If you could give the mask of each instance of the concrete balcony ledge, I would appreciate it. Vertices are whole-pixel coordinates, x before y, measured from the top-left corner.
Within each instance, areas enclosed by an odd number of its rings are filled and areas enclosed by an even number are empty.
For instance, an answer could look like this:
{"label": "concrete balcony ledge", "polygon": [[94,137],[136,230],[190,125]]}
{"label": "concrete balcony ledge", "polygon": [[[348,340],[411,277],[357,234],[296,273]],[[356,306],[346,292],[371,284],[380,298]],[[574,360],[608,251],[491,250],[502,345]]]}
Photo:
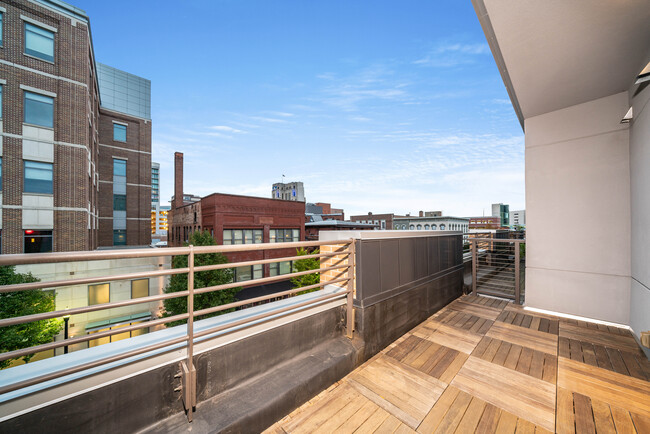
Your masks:
{"label": "concrete balcony ledge", "polygon": [[[112,363],[4,394],[0,396],[0,423],[6,420],[29,412],[45,405],[50,405],[107,385],[183,360],[186,356],[186,344],[180,343],[169,347],[172,351],[161,349]],[[0,371],[0,385],[7,385],[76,366],[90,363],[105,358],[125,353],[132,350],[181,337],[186,334],[186,325],[181,325],[139,336],[18,366]],[[195,340],[195,356],[229,344],[344,304],[345,298],[327,300],[315,306],[301,307],[246,324],[230,328]],[[343,292],[342,288],[330,285],[321,290],[242,310],[195,322],[195,333],[294,305],[329,294]]]}

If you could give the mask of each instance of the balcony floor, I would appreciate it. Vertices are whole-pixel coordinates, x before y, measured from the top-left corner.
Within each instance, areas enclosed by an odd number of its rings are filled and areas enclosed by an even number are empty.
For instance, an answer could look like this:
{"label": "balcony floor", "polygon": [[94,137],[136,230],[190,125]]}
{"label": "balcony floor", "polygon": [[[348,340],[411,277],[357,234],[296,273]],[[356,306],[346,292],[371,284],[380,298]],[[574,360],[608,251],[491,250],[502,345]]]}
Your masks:
{"label": "balcony floor", "polygon": [[463,296],[409,332],[341,380],[268,429],[270,433],[327,432],[550,432],[629,432],[650,433],[650,363],[628,330],[533,313],[506,302],[486,297]]}

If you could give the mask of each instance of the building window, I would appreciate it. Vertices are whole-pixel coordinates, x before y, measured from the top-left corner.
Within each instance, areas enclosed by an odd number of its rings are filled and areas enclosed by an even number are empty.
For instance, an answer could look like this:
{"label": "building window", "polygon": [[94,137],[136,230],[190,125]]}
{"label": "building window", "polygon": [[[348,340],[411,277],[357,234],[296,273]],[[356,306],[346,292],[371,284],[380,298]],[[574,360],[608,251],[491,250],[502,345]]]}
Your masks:
{"label": "building window", "polygon": [[25,54],[39,58],[47,61],[54,62],[54,34],[53,32],[26,22],[24,23],[25,45]]}
{"label": "building window", "polygon": [[424,227],[425,230],[429,230],[430,228],[431,227],[427,224],[425,224]]}
{"label": "building window", "polygon": [[292,267],[292,261],[286,261],[282,262],[270,263],[270,276],[274,276],[287,274],[291,273]]}
{"label": "building window", "polygon": [[126,142],[127,125],[118,124],[114,123],[113,126],[113,140],[116,141]]}
{"label": "building window", "polygon": [[131,281],[131,297],[132,299],[145,297],[149,296],[149,279],[140,279]]}
{"label": "building window", "polygon": [[440,224],[440,230],[445,230],[445,224]]}
{"label": "building window", "polygon": [[415,225],[411,224],[410,224],[409,228],[410,230],[414,230],[415,229]]}
{"label": "building window", "polygon": [[422,225],[420,224],[417,225],[417,230],[421,230],[422,229]]}
{"label": "building window", "polygon": [[45,253],[52,252],[52,231],[26,230],[24,232],[24,253]]}
{"label": "building window", "polygon": [[225,229],[223,232],[223,245],[238,244],[255,244],[263,242],[263,229]]}
{"label": "building window", "polygon": [[113,209],[119,211],[126,211],[126,195],[118,194],[114,194],[113,197]]}
{"label": "building window", "polygon": [[30,161],[24,160],[24,185],[23,192],[28,193],[53,194],[53,165],[49,163]]}
{"label": "building window", "polygon": [[4,45],[3,44],[3,26],[4,14],[0,12],[0,46]]}
{"label": "building window", "polygon": [[437,225],[436,224],[432,224],[431,227],[432,230],[436,230],[437,229]]}
{"label": "building window", "polygon": [[115,159],[113,160],[114,164],[114,171],[113,175],[116,176],[122,176],[126,177],[126,160]]}
{"label": "building window", "polygon": [[[3,85],[0,85],[0,120],[2,117],[2,109],[3,91]],[[1,22],[0,20],[0,36],[1,34]],[[0,47],[1,45],[1,40],[0,42]],[[0,16],[2,15],[1,13]]]}
{"label": "building window", "polygon": [[2,189],[2,157],[0,157],[0,192]]}
{"label": "building window", "polygon": [[110,299],[110,288],[108,283],[104,283],[106,284],[90,285],[88,287],[88,306],[93,305],[109,303]]}
{"label": "building window", "polygon": [[270,243],[281,242],[296,242],[300,241],[300,229],[270,229]]}
{"label": "building window", "polygon": [[114,246],[121,245],[126,245],[126,230],[122,229],[117,229],[113,230],[113,244]]}
{"label": "building window", "polygon": [[[93,347],[118,341],[132,337],[139,336],[148,333],[149,328],[143,328],[141,329],[133,330],[129,332],[125,332],[88,341],[88,347]],[[89,331],[89,334],[113,330],[132,325],[141,324],[146,321],[133,321],[135,322],[117,324],[110,327],[105,328],[96,330]]]}
{"label": "building window", "polygon": [[53,128],[53,114],[54,98],[40,94],[24,91],[24,121],[25,123],[44,127]]}

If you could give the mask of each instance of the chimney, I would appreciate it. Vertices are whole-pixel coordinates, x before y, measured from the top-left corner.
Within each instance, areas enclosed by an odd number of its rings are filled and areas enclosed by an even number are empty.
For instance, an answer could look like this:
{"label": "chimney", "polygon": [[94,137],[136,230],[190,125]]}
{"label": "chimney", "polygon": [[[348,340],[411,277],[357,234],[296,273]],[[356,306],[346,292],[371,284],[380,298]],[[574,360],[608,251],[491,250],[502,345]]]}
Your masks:
{"label": "chimney", "polygon": [[183,205],[183,153],[179,152],[175,152],[174,157],[175,157],[174,168],[174,201],[173,208],[177,208]]}
{"label": "chimney", "polygon": [[424,212],[423,211],[419,211],[419,217],[424,217]]}

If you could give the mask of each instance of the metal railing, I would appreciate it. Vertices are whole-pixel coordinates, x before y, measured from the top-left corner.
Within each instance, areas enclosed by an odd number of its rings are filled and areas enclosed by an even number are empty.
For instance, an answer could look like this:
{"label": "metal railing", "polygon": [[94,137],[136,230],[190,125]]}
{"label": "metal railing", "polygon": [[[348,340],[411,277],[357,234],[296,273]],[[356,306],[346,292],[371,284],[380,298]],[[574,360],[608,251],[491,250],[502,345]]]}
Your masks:
{"label": "metal railing", "polygon": [[[0,266],[105,260],[188,255],[188,267],[96,277],[89,277],[52,281],[41,281],[0,286],[0,293],[65,287],[75,285],[187,274],[187,290],[132,299],[16,317],[0,319],[0,334],[3,327],[133,305],[160,301],[187,296],[187,312],[140,323],[7,352],[0,353],[0,361],[18,358],[40,352],[68,346],[123,333],[161,325],[181,320],[187,320],[186,335],[56,371],[6,385],[0,386],[0,394],[6,393],[111,363],[158,350],[169,351],[178,350],[177,344],[185,343],[186,358],[181,364],[182,383],[181,390],[189,421],[196,406],[196,371],[194,367],[194,343],[196,339],[281,315],[336,299],[346,297],[346,334],[352,339],[354,325],[352,317],[354,278],[354,240],[340,241],[320,241],[217,246],[194,246],[160,249],[144,249],[34,254],[0,255]],[[326,258],[341,257],[333,266],[201,288],[194,288],[195,272],[224,269],[314,258]],[[315,273],[323,273],[331,270],[340,270],[337,278],[326,280],[321,277],[320,283],[226,304],[198,310],[193,309],[195,295],[233,288],[255,286],[289,279]],[[337,283],[346,289],[285,307],[279,307],[258,315],[195,332],[194,318],[279,297],[287,296]],[[196,255],[212,253],[228,253],[296,248],[316,247],[325,245],[335,245],[340,247],[332,252],[200,266],[194,264]]]}
{"label": "metal railing", "polygon": [[494,296],[513,300],[517,304],[523,304],[525,296],[525,239],[473,238],[469,240],[472,259],[472,293]]}

